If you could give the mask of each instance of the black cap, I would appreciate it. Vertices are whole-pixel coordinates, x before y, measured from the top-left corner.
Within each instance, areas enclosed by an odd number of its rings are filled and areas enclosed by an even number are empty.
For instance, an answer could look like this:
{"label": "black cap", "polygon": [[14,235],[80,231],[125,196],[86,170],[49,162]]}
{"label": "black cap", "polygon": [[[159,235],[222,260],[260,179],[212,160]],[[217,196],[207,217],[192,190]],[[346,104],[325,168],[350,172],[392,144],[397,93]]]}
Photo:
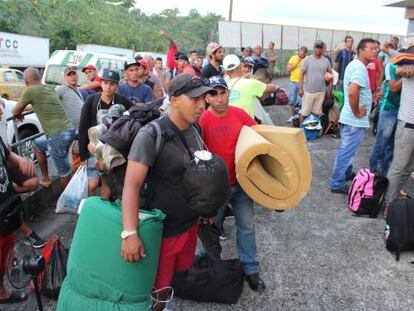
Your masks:
{"label": "black cap", "polygon": [[325,47],[325,43],[321,40],[316,40],[314,44],[314,48],[323,48]]}
{"label": "black cap", "polygon": [[102,81],[103,80],[110,81],[112,82],[119,83],[120,77],[118,72],[113,70],[109,70],[105,69],[100,77]]}
{"label": "black cap", "polygon": [[184,60],[188,62],[189,60],[187,56],[186,54],[185,56],[185,54],[181,52],[177,52],[175,55],[175,60]]}
{"label": "black cap", "polygon": [[170,97],[177,96],[184,94],[190,97],[198,97],[208,92],[213,90],[212,88],[205,86],[199,77],[188,73],[184,73],[179,75],[172,79],[169,86],[168,91]]}
{"label": "black cap", "polygon": [[132,65],[136,65],[140,66],[140,65],[136,59],[134,58],[129,58],[125,61],[124,65],[124,69],[126,69],[130,66]]}

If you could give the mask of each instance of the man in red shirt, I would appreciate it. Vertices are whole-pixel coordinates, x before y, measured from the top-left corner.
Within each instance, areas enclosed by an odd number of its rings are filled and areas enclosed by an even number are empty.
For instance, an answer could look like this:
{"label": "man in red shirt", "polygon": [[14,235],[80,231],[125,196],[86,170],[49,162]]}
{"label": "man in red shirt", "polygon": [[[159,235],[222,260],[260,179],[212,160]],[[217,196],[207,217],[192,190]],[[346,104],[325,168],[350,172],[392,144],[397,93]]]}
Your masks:
{"label": "man in red shirt", "polygon": [[169,48],[167,54],[166,66],[170,73],[171,79],[175,76],[175,74],[174,70],[177,69],[177,63],[175,59],[175,56],[178,51],[177,45],[176,44],[172,38],[165,31],[161,30],[160,35],[164,37],[168,40],[169,44]]}
{"label": "man in red shirt", "polygon": [[84,67],[83,66],[82,71],[86,77],[90,82],[89,82],[85,84],[80,87],[81,90],[86,90],[91,91],[102,92],[101,83],[102,81],[99,76],[98,76],[96,67],[92,65],[88,65]]}
{"label": "man in red shirt", "polygon": [[[209,86],[216,91],[207,95],[206,100],[210,105],[208,110],[204,111],[199,121],[202,131],[203,139],[208,149],[212,152],[224,159],[229,171],[229,182],[231,186],[231,196],[229,202],[231,204],[235,218],[236,230],[236,240],[239,258],[242,264],[246,279],[251,289],[255,291],[264,291],[265,285],[258,272],[259,265],[255,235],[253,203],[237,182],[235,170],[235,149],[240,132],[243,126],[252,126],[257,123],[242,109],[235,107],[229,106],[229,91],[226,83],[222,77],[214,76],[209,79]],[[224,211],[226,205],[219,212],[216,218],[216,224],[221,224]]]}
{"label": "man in red shirt", "polygon": [[381,85],[384,75],[384,69],[382,64],[377,56],[380,49],[380,42],[376,41],[376,46],[377,52],[376,56],[367,66],[368,73],[370,82],[370,88],[373,95],[373,102],[377,102],[381,94]]}
{"label": "man in red shirt", "polygon": [[188,56],[181,52],[177,52],[175,56],[175,60],[177,61],[177,74],[188,73],[194,75],[196,75],[196,73],[193,67],[189,62]]}

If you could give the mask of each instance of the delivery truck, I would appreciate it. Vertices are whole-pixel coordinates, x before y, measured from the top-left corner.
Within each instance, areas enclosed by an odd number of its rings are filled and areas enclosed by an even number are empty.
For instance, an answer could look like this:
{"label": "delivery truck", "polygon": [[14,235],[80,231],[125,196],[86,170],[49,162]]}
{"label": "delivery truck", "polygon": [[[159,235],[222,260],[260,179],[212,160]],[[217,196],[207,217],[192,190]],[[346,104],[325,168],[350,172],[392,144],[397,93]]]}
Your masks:
{"label": "delivery truck", "polygon": [[25,68],[30,67],[44,68],[49,58],[49,39],[31,36],[21,35],[12,33],[0,32],[0,66],[5,66],[17,68]]}

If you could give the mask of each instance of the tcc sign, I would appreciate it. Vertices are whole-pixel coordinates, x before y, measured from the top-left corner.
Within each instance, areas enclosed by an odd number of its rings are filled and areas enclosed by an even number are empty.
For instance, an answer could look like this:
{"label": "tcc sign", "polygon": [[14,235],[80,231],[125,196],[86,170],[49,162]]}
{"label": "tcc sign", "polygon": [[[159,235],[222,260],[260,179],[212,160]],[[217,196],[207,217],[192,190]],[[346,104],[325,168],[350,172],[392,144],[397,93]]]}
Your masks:
{"label": "tcc sign", "polygon": [[10,48],[17,49],[18,49],[18,41],[16,40],[5,39],[1,37],[0,38],[0,48],[4,48],[3,47],[10,49]]}

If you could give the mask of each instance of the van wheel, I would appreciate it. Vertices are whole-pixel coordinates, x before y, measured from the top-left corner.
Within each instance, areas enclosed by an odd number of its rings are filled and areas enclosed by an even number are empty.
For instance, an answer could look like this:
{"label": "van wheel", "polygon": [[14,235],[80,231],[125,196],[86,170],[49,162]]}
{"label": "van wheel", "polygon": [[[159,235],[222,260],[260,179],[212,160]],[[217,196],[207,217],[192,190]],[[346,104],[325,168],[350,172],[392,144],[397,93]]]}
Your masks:
{"label": "van wheel", "polygon": [[[20,156],[28,158],[34,161],[35,160],[35,156],[33,150],[33,141],[31,140],[26,142],[20,147],[20,152],[19,154],[17,146],[13,147],[13,152],[14,152],[20,155]],[[27,138],[34,135],[38,133],[38,132],[33,130],[29,128],[26,128],[19,130],[19,136],[20,140]]]}

